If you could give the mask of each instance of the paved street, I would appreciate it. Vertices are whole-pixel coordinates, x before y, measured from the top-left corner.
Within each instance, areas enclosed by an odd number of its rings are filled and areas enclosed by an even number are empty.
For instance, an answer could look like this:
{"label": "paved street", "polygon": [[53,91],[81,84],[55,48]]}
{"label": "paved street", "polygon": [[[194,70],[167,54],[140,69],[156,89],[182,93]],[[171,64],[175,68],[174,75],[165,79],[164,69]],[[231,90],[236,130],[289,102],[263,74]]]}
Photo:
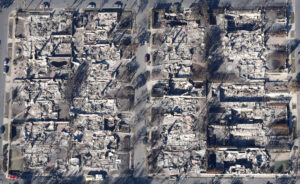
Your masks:
{"label": "paved street", "polygon": [[[295,0],[295,8],[294,6],[295,14],[295,30],[296,34],[295,35],[295,39],[296,39],[300,40],[300,2],[299,0]],[[300,51],[300,46],[297,46],[299,47],[295,50],[296,58],[296,73],[298,74],[300,71],[300,54],[298,54]],[[297,127],[299,134],[300,132],[300,110],[298,109],[298,122]],[[300,92],[298,92],[297,97],[297,108],[300,108]],[[299,138],[300,140],[300,135]]]}
{"label": "paved street", "polygon": [[[10,12],[16,8],[17,4],[15,3],[7,9],[2,9],[2,12],[0,12],[0,25],[3,25],[1,26],[0,27],[0,38],[1,42],[0,49],[0,118],[0,126],[4,125],[3,124],[4,106],[5,86],[5,76],[3,73],[4,59],[7,55],[7,47],[8,27],[8,17]],[[4,184],[4,183],[8,183],[5,178],[5,176],[2,172],[0,175],[0,182]],[[0,160],[2,166],[2,136],[1,134],[0,145],[0,152],[1,158]]]}
{"label": "paved street", "polygon": [[[300,40],[300,2],[299,0],[295,0],[295,8],[294,6],[295,14],[295,24],[296,36],[295,38]],[[297,68],[299,72],[300,70],[300,68],[299,61],[297,66],[298,66]],[[297,51],[300,51],[300,48],[298,47]],[[299,60],[299,57],[298,58]]]}
{"label": "paved street", "polygon": [[[299,0],[295,0],[294,9],[295,13],[294,18],[295,16],[295,39],[296,39],[300,40],[300,2]],[[300,112],[299,107],[300,109],[300,92],[298,92],[297,95],[297,130],[298,140],[298,144],[300,144]],[[298,44],[298,48],[295,51],[296,59],[295,57],[296,69],[296,73],[299,74],[300,72],[300,55],[298,54],[300,51],[300,47]],[[298,157],[298,174],[299,172],[299,159]],[[299,158],[299,154],[298,152],[298,156]],[[298,181],[299,182],[300,184],[300,181]],[[298,151],[300,151],[299,149]]]}

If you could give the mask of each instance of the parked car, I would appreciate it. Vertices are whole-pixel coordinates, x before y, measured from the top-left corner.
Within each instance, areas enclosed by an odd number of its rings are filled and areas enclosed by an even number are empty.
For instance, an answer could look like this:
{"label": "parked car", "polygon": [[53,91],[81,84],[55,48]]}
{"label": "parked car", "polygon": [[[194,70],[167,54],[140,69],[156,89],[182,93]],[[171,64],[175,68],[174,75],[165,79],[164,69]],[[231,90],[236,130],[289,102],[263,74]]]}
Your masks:
{"label": "parked car", "polygon": [[10,59],[6,57],[4,60],[4,64],[6,65],[9,64]]}
{"label": "parked car", "polygon": [[0,133],[3,134],[5,131],[5,126],[3,124],[0,129]]}
{"label": "parked car", "polygon": [[46,9],[50,8],[50,3],[48,2],[43,2],[45,3],[41,3],[40,6],[41,9]]}
{"label": "parked car", "polygon": [[5,65],[4,68],[4,72],[2,73],[7,74],[9,70],[9,66],[7,65]]}
{"label": "parked car", "polygon": [[87,7],[88,8],[96,8],[96,3],[92,2],[90,2]]}
{"label": "parked car", "polygon": [[122,8],[123,4],[121,1],[116,1],[118,2],[115,2],[113,6],[115,7]]}
{"label": "parked car", "polygon": [[44,7],[45,9],[49,9],[50,7],[50,3],[48,2],[44,2]]}
{"label": "parked car", "polygon": [[33,174],[30,172],[23,172],[20,177],[23,179],[29,179],[33,177]]}
{"label": "parked car", "polygon": [[9,170],[8,174],[11,175],[19,177],[21,173],[20,171],[16,170]]}
{"label": "parked car", "polygon": [[87,181],[102,181],[103,180],[103,176],[100,174],[96,174],[95,176],[91,175],[86,175],[84,176],[85,180],[85,181],[89,182]]}
{"label": "parked car", "polygon": [[9,180],[13,180],[18,179],[18,176],[16,175],[9,174],[7,178]]}
{"label": "parked car", "polygon": [[150,60],[150,54],[147,53],[145,56],[145,62],[149,62]]}

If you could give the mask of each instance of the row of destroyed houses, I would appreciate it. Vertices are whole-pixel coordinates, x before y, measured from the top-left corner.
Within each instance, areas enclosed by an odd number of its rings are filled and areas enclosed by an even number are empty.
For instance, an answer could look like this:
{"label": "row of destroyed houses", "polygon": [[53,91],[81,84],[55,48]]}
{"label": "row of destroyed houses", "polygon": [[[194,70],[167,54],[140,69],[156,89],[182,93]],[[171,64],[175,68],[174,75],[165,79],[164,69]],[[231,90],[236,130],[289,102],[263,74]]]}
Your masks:
{"label": "row of destroyed houses", "polygon": [[[290,169],[294,163],[291,158],[292,154],[294,121],[290,106],[292,96],[289,87],[289,80],[290,64],[288,59],[287,38],[287,7],[280,7],[250,10],[213,10],[213,13],[205,14],[204,5],[187,8],[182,8],[179,2],[174,4],[160,4],[152,13],[151,58],[152,62],[151,117],[148,123],[149,131],[148,158],[148,171],[150,176],[174,177],[179,176],[196,177],[202,174],[290,174],[294,171]],[[207,29],[208,24],[213,29]],[[212,39],[214,43],[208,42]]]}
{"label": "row of destroyed houses", "polygon": [[[9,76],[14,82],[11,88],[12,98],[10,103],[12,112],[11,135],[8,169],[23,172],[33,172],[37,175],[48,176],[68,176],[97,174],[116,176],[126,174],[132,170],[131,133],[131,128],[134,116],[131,110],[135,93],[130,81],[137,68],[132,60],[135,52],[131,47],[131,26],[125,27],[121,25],[123,19],[122,14],[123,10],[118,9],[114,11],[104,10],[85,10],[77,12],[71,10],[21,11],[10,17],[15,20],[15,35],[11,37],[15,43],[15,53],[11,64],[13,68]],[[127,16],[132,13],[127,11]]]}

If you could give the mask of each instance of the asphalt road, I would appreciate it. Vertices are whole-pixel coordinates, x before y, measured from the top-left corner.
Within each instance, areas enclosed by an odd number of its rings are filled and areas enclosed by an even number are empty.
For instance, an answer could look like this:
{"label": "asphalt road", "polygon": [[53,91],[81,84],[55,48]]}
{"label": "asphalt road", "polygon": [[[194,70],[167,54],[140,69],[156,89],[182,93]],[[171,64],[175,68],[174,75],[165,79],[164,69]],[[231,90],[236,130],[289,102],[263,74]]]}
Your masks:
{"label": "asphalt road", "polygon": [[[294,14],[295,20],[295,39],[296,39],[300,40],[300,1],[298,0],[294,0],[294,10],[295,16]],[[298,92],[297,95],[297,127],[298,143],[298,147],[300,143],[300,92]],[[299,44],[295,51],[296,59],[295,58],[296,64],[296,73],[299,74],[300,72],[300,54],[297,53],[300,53],[300,48]],[[300,160],[299,159],[300,154],[300,150],[298,150],[298,170],[300,169],[299,166]],[[300,181],[296,181],[299,183],[300,183]],[[298,172],[299,174],[299,171]]]}
{"label": "asphalt road", "polygon": [[[17,4],[13,4],[7,9],[2,9],[2,11],[0,13],[0,25],[3,25],[1,26],[0,27],[0,38],[1,42],[0,49],[0,128],[3,124],[4,105],[5,87],[5,76],[3,72],[4,63],[4,59],[7,55],[7,47],[8,27],[8,17],[10,12],[15,9],[15,8]],[[9,182],[5,179],[5,175],[1,172],[0,177],[0,182],[4,184]],[[0,144],[0,153],[1,157],[0,161],[2,166],[2,137],[1,135]]]}
{"label": "asphalt road", "polygon": [[222,178],[218,177],[214,178],[183,178],[176,181],[177,180],[159,179],[152,179],[144,177],[136,177],[134,178],[110,178],[103,183],[106,184],[114,183],[119,184],[230,184],[234,183],[239,184],[286,184],[292,184],[291,180],[287,179],[283,180],[278,180],[266,178],[253,178],[249,177],[245,178],[233,178],[235,177],[229,178]]}
{"label": "asphalt road", "polygon": [[[295,0],[295,8],[294,6],[295,14],[295,34],[295,39],[296,39],[300,40],[300,2],[299,0]],[[296,73],[298,74],[300,71],[300,47],[298,44],[298,49],[297,47],[295,51],[296,57]],[[299,134],[300,132],[300,108],[299,110],[300,104],[300,92],[298,92],[297,97],[298,118],[297,123],[298,121],[298,126],[297,126]]]}
{"label": "asphalt road", "polygon": [[[295,39],[299,40],[300,42],[300,2],[299,0],[295,0],[295,8],[294,6],[295,13],[294,18],[295,16]],[[300,71],[300,47],[299,44],[295,51],[296,57],[296,72],[299,73]],[[298,104],[300,104],[299,102]],[[299,110],[298,112],[300,112]]]}

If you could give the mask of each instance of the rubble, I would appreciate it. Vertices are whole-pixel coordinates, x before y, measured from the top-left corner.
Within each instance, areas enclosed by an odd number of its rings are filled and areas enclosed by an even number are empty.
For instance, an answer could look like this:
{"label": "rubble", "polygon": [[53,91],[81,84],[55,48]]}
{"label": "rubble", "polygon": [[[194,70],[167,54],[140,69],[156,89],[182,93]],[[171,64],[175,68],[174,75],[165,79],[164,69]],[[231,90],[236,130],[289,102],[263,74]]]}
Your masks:
{"label": "rubble", "polygon": [[292,132],[290,104],[292,95],[288,88],[288,81],[289,71],[287,63],[286,36],[276,29],[276,25],[271,29],[265,29],[264,25],[272,27],[270,17],[274,17],[274,24],[286,25],[284,10],[275,9],[249,10],[245,9],[237,10],[233,9],[217,10],[215,14],[216,25],[210,25],[206,29],[204,25],[213,23],[208,21],[203,9],[207,8],[204,2],[202,9],[192,8],[192,12],[180,8],[180,4],[163,4],[152,11],[151,48],[152,55],[151,98],[151,119],[148,124],[149,128],[148,163],[149,175],[155,177],[197,177],[212,174],[238,175],[269,174],[274,173],[274,154],[283,155],[292,152]]}
{"label": "rubble", "polygon": [[[21,35],[16,35],[14,39],[17,52],[13,60],[14,72],[10,77],[13,81],[11,85],[12,95],[13,121],[10,127],[17,130],[12,140],[10,149],[21,151],[21,161],[25,163],[17,170],[34,172],[41,176],[66,176],[87,175],[91,172],[100,172],[115,176],[127,175],[131,168],[131,129],[134,119],[134,115],[131,111],[135,93],[130,81],[122,81],[117,78],[120,68],[129,64],[133,60],[132,56],[126,59],[121,57],[122,49],[127,49],[114,41],[114,37],[120,33],[119,22],[120,11],[95,10],[91,11],[81,10],[78,14],[71,10],[64,10],[54,11],[50,10],[44,11],[18,11],[15,16],[17,28],[16,32],[21,32],[17,29],[24,29]],[[131,29],[124,31],[123,36],[130,37]],[[128,74],[134,75],[135,70]],[[14,157],[10,161],[14,163]]]}
{"label": "rubble", "polygon": [[[5,154],[7,170],[32,171],[41,176],[74,176],[83,175],[87,178],[118,177],[131,177],[136,165],[132,149],[139,137],[143,137],[147,156],[145,161],[149,177],[167,178],[221,176],[248,176],[282,174],[293,174],[295,169],[286,169],[293,163],[295,127],[292,122],[296,112],[290,106],[295,100],[295,95],[289,90],[290,72],[287,45],[287,22],[286,8],[233,9],[214,9],[205,2],[202,6],[195,4],[189,8],[182,7],[181,3],[159,4],[151,10],[152,14],[149,24],[149,43],[142,43],[148,49],[143,67],[139,68],[140,62],[137,52],[135,33],[134,11],[117,9],[45,10],[20,10],[10,17],[13,22],[13,34],[9,44],[11,51],[11,73],[7,74],[8,80],[7,107],[9,111],[7,118],[10,134]],[[145,120],[147,125],[137,132],[135,129],[138,123]],[[146,89],[139,91],[143,85]]]}

